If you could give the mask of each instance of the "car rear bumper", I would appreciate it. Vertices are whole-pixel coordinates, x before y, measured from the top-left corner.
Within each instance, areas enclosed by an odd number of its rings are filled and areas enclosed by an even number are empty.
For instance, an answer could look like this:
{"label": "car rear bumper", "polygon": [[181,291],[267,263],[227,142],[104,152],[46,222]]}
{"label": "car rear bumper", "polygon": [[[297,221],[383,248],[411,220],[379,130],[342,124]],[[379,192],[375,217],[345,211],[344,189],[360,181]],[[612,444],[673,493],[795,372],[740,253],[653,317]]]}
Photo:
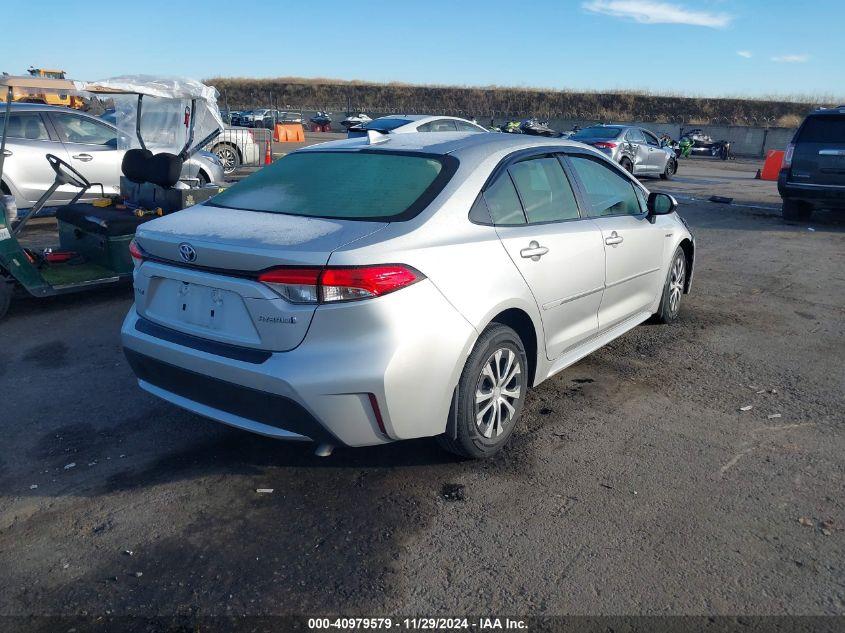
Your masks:
{"label": "car rear bumper", "polygon": [[823,185],[819,184],[790,182],[786,173],[782,171],[779,176],[778,183],[778,190],[782,198],[804,202],[818,208],[833,208],[840,209],[845,208],[845,185]]}
{"label": "car rear bumper", "polygon": [[445,430],[452,393],[477,333],[427,279],[395,293],[366,301],[318,307],[304,341],[292,351],[268,353],[246,348],[216,349],[213,343],[171,330],[172,336],[147,326],[132,308],[123,323],[122,338],[125,353],[143,389],[182,408],[238,428],[281,439],[310,440],[353,446],[376,445],[394,440],[437,435]]}

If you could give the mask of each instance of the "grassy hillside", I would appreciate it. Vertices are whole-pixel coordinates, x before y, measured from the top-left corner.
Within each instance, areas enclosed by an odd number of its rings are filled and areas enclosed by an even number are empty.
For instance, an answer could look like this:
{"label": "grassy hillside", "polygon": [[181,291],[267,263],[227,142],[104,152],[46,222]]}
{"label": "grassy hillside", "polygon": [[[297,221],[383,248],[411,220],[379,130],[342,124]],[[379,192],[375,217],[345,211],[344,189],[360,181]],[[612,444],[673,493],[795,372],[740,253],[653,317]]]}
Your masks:
{"label": "grassy hillside", "polygon": [[310,110],[324,109],[336,112],[355,110],[378,113],[437,113],[473,116],[479,119],[537,116],[544,119],[732,124],[742,125],[795,127],[807,111],[821,104],[811,99],[782,100],[667,96],[631,91],[601,93],[502,87],[468,87],[413,85],[394,83],[385,84],[327,79],[284,78],[275,79],[213,78],[204,81],[217,87],[221,94],[221,106],[233,109],[274,106]]}

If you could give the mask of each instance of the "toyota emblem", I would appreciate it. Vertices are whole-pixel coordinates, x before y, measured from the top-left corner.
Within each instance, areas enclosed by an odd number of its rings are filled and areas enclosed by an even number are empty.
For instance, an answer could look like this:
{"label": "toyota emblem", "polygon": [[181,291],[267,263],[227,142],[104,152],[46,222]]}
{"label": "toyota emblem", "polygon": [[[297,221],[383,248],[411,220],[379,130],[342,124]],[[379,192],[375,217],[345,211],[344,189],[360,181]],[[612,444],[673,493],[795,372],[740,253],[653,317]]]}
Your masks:
{"label": "toyota emblem", "polygon": [[183,261],[190,263],[194,262],[197,257],[196,251],[193,246],[187,243],[181,243],[178,248],[181,257]]}

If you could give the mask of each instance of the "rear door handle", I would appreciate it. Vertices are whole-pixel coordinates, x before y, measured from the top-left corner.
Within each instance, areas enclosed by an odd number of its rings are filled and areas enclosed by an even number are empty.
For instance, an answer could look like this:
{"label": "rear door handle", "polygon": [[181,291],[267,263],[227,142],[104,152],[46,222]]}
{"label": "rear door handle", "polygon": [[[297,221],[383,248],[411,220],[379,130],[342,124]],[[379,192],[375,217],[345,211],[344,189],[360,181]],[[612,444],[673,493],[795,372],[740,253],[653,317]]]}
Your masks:
{"label": "rear door handle", "polygon": [[83,162],[88,162],[92,160],[94,158],[90,154],[84,153],[81,154],[73,155],[72,158]]}
{"label": "rear door handle", "polygon": [[819,155],[828,156],[845,156],[845,149],[823,149],[818,152]]}
{"label": "rear door handle", "polygon": [[3,152],[3,155],[8,157],[9,156],[13,155],[13,152],[7,149],[6,148]]}
{"label": "rear door handle", "polygon": [[538,260],[550,250],[546,247],[540,246],[537,241],[532,240],[529,244],[528,248],[521,249],[520,252],[521,257],[525,258],[529,258],[533,261],[540,261]]}
{"label": "rear door handle", "polygon": [[605,243],[608,245],[615,246],[622,243],[625,239],[623,237],[618,235],[616,231],[613,231],[610,236],[605,239]]}

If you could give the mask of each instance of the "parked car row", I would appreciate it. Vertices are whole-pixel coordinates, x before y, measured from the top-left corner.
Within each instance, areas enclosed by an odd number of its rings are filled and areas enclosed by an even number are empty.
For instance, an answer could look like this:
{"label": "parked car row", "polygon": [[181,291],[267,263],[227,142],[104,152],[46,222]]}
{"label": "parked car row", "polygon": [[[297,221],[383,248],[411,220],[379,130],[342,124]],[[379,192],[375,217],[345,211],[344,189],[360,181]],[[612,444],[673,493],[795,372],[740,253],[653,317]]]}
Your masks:
{"label": "parked car row", "polygon": [[302,123],[302,116],[301,112],[277,110],[273,109],[254,109],[256,110],[236,111],[229,112],[224,118],[232,127],[260,128],[272,129],[276,123]]}

